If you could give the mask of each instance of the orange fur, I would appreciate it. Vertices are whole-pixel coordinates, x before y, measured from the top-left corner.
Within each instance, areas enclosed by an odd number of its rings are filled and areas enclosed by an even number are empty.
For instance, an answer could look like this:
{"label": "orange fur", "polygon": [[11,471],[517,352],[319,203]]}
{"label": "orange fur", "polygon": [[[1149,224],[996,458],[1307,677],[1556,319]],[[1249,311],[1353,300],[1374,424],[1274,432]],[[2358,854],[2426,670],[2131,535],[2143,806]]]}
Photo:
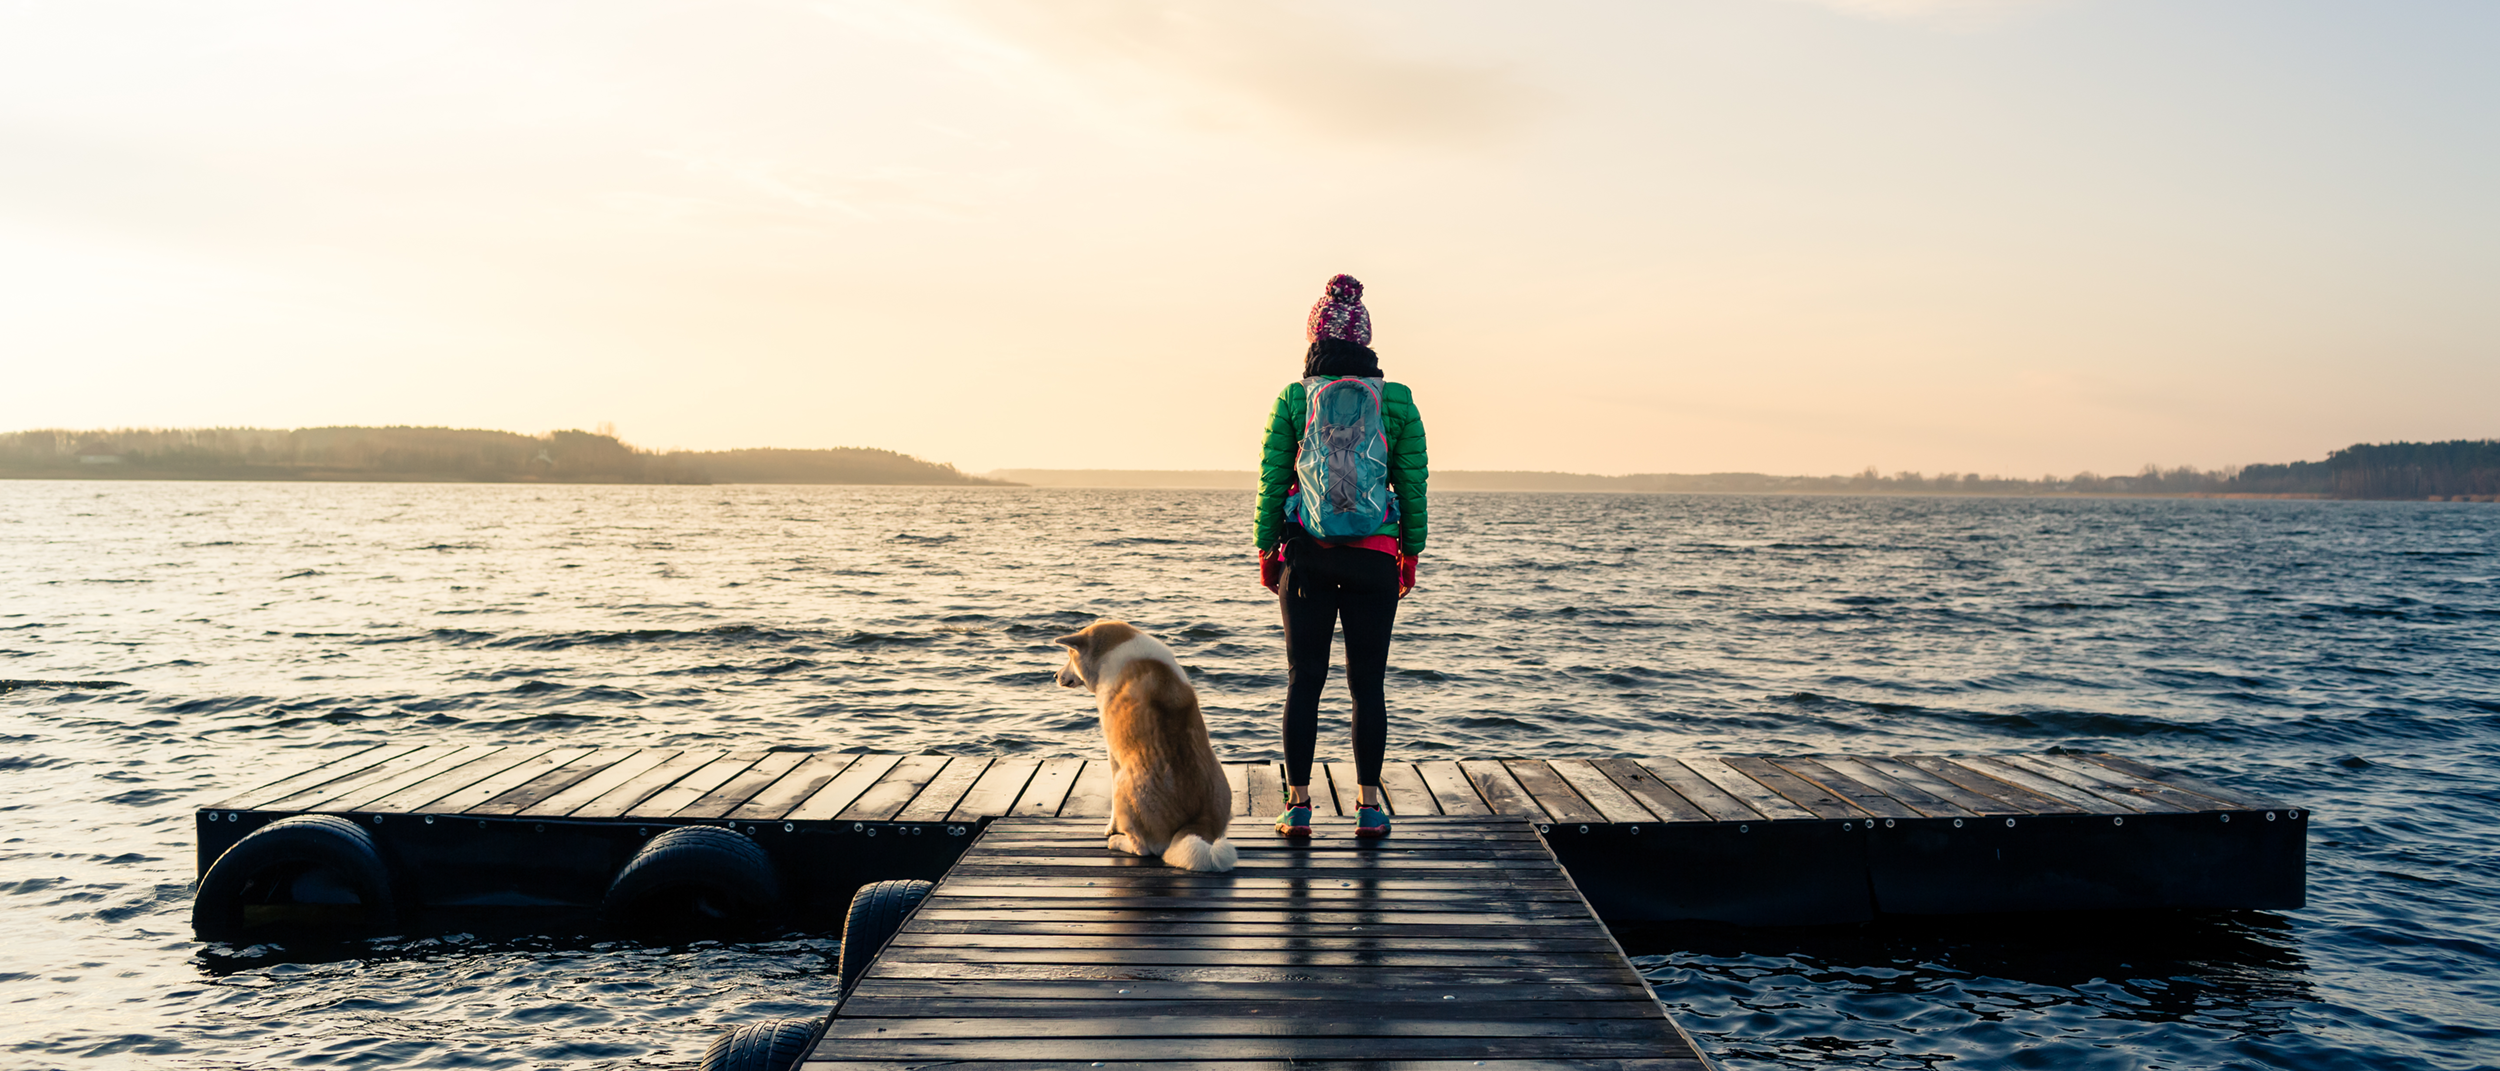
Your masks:
{"label": "orange fur", "polygon": [[1058,641],[1069,648],[1068,661],[1057,677],[1062,685],[1087,688],[1096,695],[1107,747],[1115,769],[1111,820],[1106,829],[1107,845],[1117,851],[1164,858],[1167,863],[1192,869],[1219,871],[1231,869],[1236,853],[1225,837],[1231,810],[1231,792],[1211,745],[1196,695],[1166,647],[1124,622],[1101,621]]}

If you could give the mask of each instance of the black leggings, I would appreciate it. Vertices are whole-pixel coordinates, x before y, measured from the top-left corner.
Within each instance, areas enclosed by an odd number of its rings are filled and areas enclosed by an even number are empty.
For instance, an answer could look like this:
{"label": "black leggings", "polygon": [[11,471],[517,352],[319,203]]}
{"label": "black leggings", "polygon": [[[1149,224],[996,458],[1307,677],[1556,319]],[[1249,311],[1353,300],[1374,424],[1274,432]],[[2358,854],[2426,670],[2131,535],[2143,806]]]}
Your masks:
{"label": "black leggings", "polygon": [[1390,554],[1354,547],[1333,547],[1296,539],[1288,546],[1280,596],[1289,668],[1283,731],[1289,785],[1308,786],[1316,741],[1319,700],[1328,677],[1333,628],[1342,619],[1346,640],[1346,666],[1353,713],[1353,745],[1359,785],[1378,785],[1385,750],[1386,720],[1384,689],[1386,663],[1399,596],[1397,560]]}

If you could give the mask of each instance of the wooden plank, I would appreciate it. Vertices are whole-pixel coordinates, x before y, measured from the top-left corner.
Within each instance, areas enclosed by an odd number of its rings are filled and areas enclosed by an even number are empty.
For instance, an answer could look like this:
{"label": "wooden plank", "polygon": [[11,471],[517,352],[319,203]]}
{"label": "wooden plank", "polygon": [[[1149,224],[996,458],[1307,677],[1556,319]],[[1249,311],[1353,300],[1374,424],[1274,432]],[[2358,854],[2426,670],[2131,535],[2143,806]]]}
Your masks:
{"label": "wooden plank", "polygon": [[1282,813],[1285,799],[1281,772],[1274,764],[1262,764],[1248,768],[1246,775],[1251,801],[1251,815],[1255,818],[1271,818]]}
{"label": "wooden plank", "polygon": [[[861,1019],[872,1022],[936,1017],[1106,1020],[1168,1015],[1217,1016],[1274,1015],[1281,1010],[1277,1001],[1260,999],[1143,1000],[1105,993],[1093,999],[912,997],[893,999],[862,993],[845,1000],[839,1020]],[[1581,1020],[1657,1018],[1661,1013],[1654,997],[1642,994],[1613,1000],[1550,1000],[1524,1001],[1504,1006],[1499,1013],[1503,1019],[1548,1018]],[[1358,1020],[1439,1020],[1480,1021],[1487,1018],[1485,1008],[1473,1002],[1381,1003],[1352,998],[1341,999],[1324,1013],[1331,1018]]]}
{"label": "wooden plank", "polygon": [[832,820],[903,760],[903,755],[861,754],[851,763],[784,815],[784,821]]}
{"label": "wooden plank", "polygon": [[[1532,826],[1517,831],[1501,831],[1497,833],[1474,833],[1463,829],[1453,830],[1441,824],[1443,816],[1415,815],[1400,827],[1401,838],[1408,829],[1431,833],[1436,841],[1444,840],[1475,844],[1494,842],[1526,842],[1532,844],[1540,842]],[[1328,846],[1320,842],[1305,838],[1284,838],[1267,829],[1255,834],[1270,847],[1278,849],[1317,850]],[[1046,840],[1063,834],[1038,835],[1016,830],[997,831],[996,836],[1036,840]],[[1482,816],[1452,816],[1479,819],[1503,817],[1486,815]],[[1254,823],[1248,829],[1261,829]]]}
{"label": "wooden plank", "polygon": [[1589,759],[1556,759],[1547,763],[1554,773],[1568,783],[1590,806],[1595,808],[1606,822],[1622,824],[1655,823],[1657,817],[1635,797],[1621,788]]}
{"label": "wooden plank", "polygon": [[550,749],[532,746],[499,747],[470,761],[446,768],[381,798],[359,803],[354,810],[392,813],[412,813],[424,810],[436,800]]}
{"label": "wooden plank", "polygon": [[[1298,921],[1240,922],[1144,922],[1132,920],[1109,922],[1055,919],[1029,919],[943,920],[914,921],[914,931],[936,934],[980,934],[1133,935],[1182,934],[1197,937],[1296,937],[1307,942],[1312,934],[1310,926]],[[1513,925],[1489,923],[1477,915],[1462,923],[1427,922],[1404,916],[1391,920],[1369,920],[1347,923],[1330,934],[1337,940],[1374,937],[1398,939],[1454,937],[1494,939],[1523,938],[1542,941],[1550,935],[1568,932],[1570,927],[1547,923]]]}
{"label": "wooden plank", "polygon": [[380,798],[446,770],[496,751],[496,745],[445,746],[427,747],[366,771],[265,805],[263,810],[344,812],[355,809],[357,805]]}
{"label": "wooden plank", "polygon": [[2011,765],[1989,757],[1976,756],[1953,760],[1957,765],[2004,783],[2013,784],[2036,794],[2057,799],[2084,813],[2107,814],[2137,813],[2141,809],[2123,801],[2116,801],[2024,768]]}
{"label": "wooden plank", "polygon": [[675,816],[713,790],[723,785],[766,757],[767,752],[761,749],[746,749],[731,752],[699,767],[651,795],[624,813],[625,818],[665,819]]}
{"label": "wooden plank", "polygon": [[1621,790],[1630,795],[1662,822],[1706,822],[1714,820],[1712,816],[1690,802],[1635,761],[1624,757],[1592,760],[1590,767],[1606,777]]}
{"label": "wooden plank", "polygon": [[2082,809],[2062,800],[2042,795],[1965,768],[1942,756],[1898,756],[1898,761],[1965,791],[1997,801],[1998,805],[2018,808],[2018,813],[2083,813]]}
{"label": "wooden plank", "polygon": [[889,821],[899,815],[952,760],[945,755],[914,755],[900,758],[851,802],[833,817],[842,822]]}
{"label": "wooden plank", "polygon": [[844,1059],[820,1055],[811,1057],[804,1066],[811,1071],[937,1071],[942,1068],[977,1068],[981,1071],[1712,1071],[1697,1058],[1611,1058],[1589,1057],[1498,1059],[1387,1059],[1341,1060],[1306,1058],[1286,1059],[1226,1060],[1218,1058],[1099,1061],[957,1061]]}
{"label": "wooden plank", "polygon": [[728,817],[734,821],[779,821],[845,771],[860,757],[856,754],[819,752],[810,755],[731,812]]}
{"label": "wooden plank", "polygon": [[1865,817],[1864,813],[1832,793],[1797,776],[1759,756],[1725,756],[1720,760],[1727,766],[1742,773],[1819,818],[1845,820]]}
{"label": "wooden plank", "polygon": [[595,754],[596,748],[558,748],[544,752],[434,801],[427,809],[442,814],[454,815],[464,813],[524,784]]}
{"label": "wooden plank", "polygon": [[[1227,1060],[1313,1060],[1318,1059],[1371,1060],[1392,1049],[1400,1058],[1468,1060],[1509,1057],[1572,1059],[1655,1057],[1661,1045],[1658,1037],[1554,1036],[1524,1038],[1403,1036],[1388,1046],[1375,1037],[1329,1037],[1287,1033],[1225,1037],[1219,1054]],[[1213,1057],[1202,1042],[1149,1037],[888,1039],[873,1035],[844,1038],[836,1047],[845,1060],[876,1059],[967,1061],[1015,1060],[1062,1061],[1083,1065],[1101,1061],[1157,1061]]]}
{"label": "wooden plank", "polygon": [[644,749],[636,747],[599,748],[587,757],[547,772],[532,780],[504,792],[485,803],[468,808],[464,813],[477,816],[512,816],[642,753]]}
{"label": "wooden plank", "polygon": [[[993,761],[987,756],[958,756],[951,759],[894,818],[898,822],[942,822],[956,807]],[[1106,797],[1101,814],[1108,815],[1108,802]]]}
{"label": "wooden plank", "polygon": [[202,810],[234,810],[257,809],[259,805],[288,797],[370,769],[388,760],[406,755],[418,749],[418,745],[365,745],[334,756],[320,765],[207,806]]}
{"label": "wooden plank", "polygon": [[950,815],[949,821],[962,823],[976,821],[981,818],[1005,815],[1022,793],[1026,784],[1039,769],[1038,760],[1017,758],[1002,758],[992,763]]}
{"label": "wooden plank", "polygon": [[1337,806],[1327,764],[1314,761],[1312,766],[1309,796],[1315,818],[1340,817],[1346,815]]}
{"label": "wooden plank", "polygon": [[1912,788],[1923,790],[1959,808],[1982,816],[2027,814],[2032,812],[1993,797],[1966,789],[1898,757],[1884,756],[1857,756],[1850,759]]}
{"label": "wooden plank", "polygon": [[979,899],[954,900],[947,908],[924,907],[920,910],[970,912],[974,915],[933,915],[933,919],[973,917],[1013,920],[1080,922],[1122,919],[1141,921],[1181,921],[1201,917],[1217,922],[1237,922],[1254,918],[1269,922],[1310,922],[1306,928],[1326,929],[1328,920],[1400,923],[1469,920],[1492,924],[1548,922],[1563,926],[1590,919],[1585,911],[1551,901],[1454,901],[1437,911],[1431,903],[1407,902],[1372,904],[1353,901],[1302,902],[1233,899],[1212,907],[1184,898],[1148,898],[1077,902]]}
{"label": "wooden plank", "polygon": [[1371,1002],[1440,1005],[1452,989],[1467,989],[1467,1003],[1482,1003],[1501,1002],[1624,1000],[1650,996],[1643,984],[1575,983],[1478,984],[1444,987],[1390,988],[1368,983],[1336,984],[1311,980],[1275,983],[1216,983],[1143,981],[1113,985],[1091,981],[1013,980],[959,981],[878,978],[873,970],[858,981],[857,992],[871,998],[918,997],[932,999],[971,997],[990,999],[1100,999],[1123,987],[1136,1000],[1207,1000],[1336,1001],[1359,999]]}
{"label": "wooden plank", "polygon": [[1084,765],[1083,758],[1060,757],[1043,760],[1008,813],[1014,815],[1044,817],[1056,816],[1063,805]]}
{"label": "wooden plank", "polygon": [[[1312,947],[1311,936],[1224,936],[1181,931],[1162,934],[1081,935],[1046,933],[902,933],[893,938],[888,947],[961,951],[972,955],[984,950],[1037,952],[1103,950],[1209,950],[1255,954],[1308,952]],[[1417,953],[1570,953],[1619,951],[1611,938],[1546,935],[1536,940],[1471,937],[1332,937],[1327,947],[1338,952]]]}
{"label": "wooden plank", "polygon": [[2158,800],[2175,813],[2238,809],[2192,792],[2138,777],[2065,755],[2034,755],[2012,759],[2044,773],[2050,773],[2069,783],[2081,784],[2105,796],[2109,789],[2128,794],[2140,800]]}
{"label": "wooden plank", "polygon": [[334,801],[382,789],[387,782],[400,781],[415,771],[430,768],[439,769],[465,751],[471,757],[485,752],[485,746],[465,747],[450,745],[434,745],[414,749],[390,758],[365,769],[262,804],[259,809],[270,811],[309,811],[325,808]]}
{"label": "wooden plank", "polygon": [[[1397,847],[1415,847],[1446,842],[1466,846],[1502,845],[1535,847],[1541,842],[1531,826],[1516,832],[1476,833],[1464,830],[1451,830],[1437,823],[1441,816],[1416,815],[1400,825]],[[1323,839],[1286,838],[1273,833],[1272,828],[1253,823],[1234,827],[1242,831],[1238,839],[1255,839],[1267,848],[1278,850],[1319,851],[1333,847]],[[994,831],[986,835],[985,842],[1026,841],[1040,843],[1084,835],[1055,832],[1044,835],[1010,829]],[[1406,835],[1411,831],[1418,835],[1414,839]]]}
{"label": "wooden plank", "polygon": [[[1387,964],[1297,965],[1107,963],[1050,963],[937,960],[897,957],[895,961],[879,963],[878,980],[1063,981],[1288,983],[1322,976],[1336,984],[1367,984],[1388,989],[1412,982],[1413,965]],[[1589,956],[1571,962],[1522,966],[1446,966],[1433,972],[1431,984],[1441,987],[1544,982],[1564,984],[1638,984],[1638,977],[1617,957]]]}
{"label": "wooden plank", "polygon": [[959,905],[971,903],[1004,909],[1096,909],[1108,907],[1149,907],[1185,910],[1195,906],[1210,909],[1241,910],[1253,908],[1400,911],[1413,910],[1507,912],[1525,904],[1576,904],[1576,890],[1562,882],[1431,890],[1374,888],[1345,879],[1334,881],[1310,881],[1305,889],[1190,887],[1089,886],[1049,887],[968,882],[946,903]]}
{"label": "wooden plank", "polygon": [[1809,758],[1783,758],[1773,764],[1780,769],[1846,802],[1856,810],[1881,818],[1912,818],[1923,817],[1919,810],[1871,785],[1857,781],[1826,765]]}
{"label": "wooden plank", "polygon": [[1223,875],[1231,880],[1202,880],[1210,875],[1184,875],[1146,871],[1088,876],[1080,882],[1045,877],[971,876],[950,882],[951,895],[1079,900],[1131,896],[1188,896],[1209,902],[1246,898],[1364,899],[1409,900],[1421,897],[1462,897],[1499,891],[1499,895],[1538,899],[1571,898],[1576,888],[1560,874],[1504,877],[1490,880],[1469,874],[1416,877],[1345,879],[1318,882],[1301,875]]}
{"label": "wooden plank", "polygon": [[728,753],[715,750],[678,752],[567,814],[573,818],[612,818],[620,816],[687,775],[704,768]]}
{"label": "wooden plank", "polygon": [[1513,759],[1501,764],[1557,823],[1576,824],[1607,821],[1604,814],[1580,795],[1544,761]]}
{"label": "wooden plank", "polygon": [[1717,822],[1744,822],[1765,820],[1762,814],[1709,779],[1702,776],[1691,766],[1676,758],[1636,760],[1639,766]]}
{"label": "wooden plank", "polygon": [[1438,813],[1457,816],[1489,815],[1494,812],[1456,761],[1417,762],[1416,770],[1434,799],[1435,809]]}
{"label": "wooden plank", "polygon": [[1415,817],[1440,814],[1437,803],[1412,763],[1385,762],[1382,771],[1382,792],[1384,805],[1392,815]]}
{"label": "wooden plank", "polygon": [[1332,762],[1327,764],[1328,780],[1338,816],[1356,817],[1360,801],[1358,772],[1353,762]]}
{"label": "wooden plank", "polygon": [[1430,1020],[1386,1018],[1155,1015],[1151,1016],[1113,1016],[1096,1019],[926,1018],[838,1017],[827,1022],[826,1039],[865,1037],[895,1039],[1012,1036],[1041,1037],[1216,1037],[1278,1033],[1338,1037],[1524,1037],[1557,1036],[1672,1037],[1675,1028],[1663,1015],[1631,1018]]}
{"label": "wooden plank", "polygon": [[[980,956],[983,952],[1049,954],[1100,951],[1202,951],[1253,956],[1312,954],[1311,936],[1220,936],[1184,932],[1124,935],[921,933],[898,934],[887,947]],[[1505,940],[1481,937],[1461,938],[1376,937],[1332,938],[1327,945],[1332,954],[1407,954],[1534,953],[1539,954],[1616,953],[1620,949],[1608,938],[1582,938],[1550,935],[1540,940]]]}
{"label": "wooden plank", "polygon": [[679,810],[673,817],[680,819],[715,819],[727,816],[811,757],[812,753],[793,751],[771,751],[742,772]]}
{"label": "wooden plank", "polygon": [[[1816,819],[1820,816],[1779,794],[1717,757],[1696,757],[1683,764],[1701,779],[1719,788],[1726,794],[1742,801],[1746,806],[1772,820]],[[1667,776],[1661,771],[1662,780]],[[1654,763],[1652,769],[1660,769]]]}
{"label": "wooden plank", "polygon": [[[1926,817],[1969,817],[1984,813],[1960,805],[1943,795],[1920,786],[1923,782],[1941,786],[1957,797],[1971,795],[1913,769],[1902,765],[1900,769],[1919,775],[1923,780],[1917,783],[1893,773],[1888,773],[1865,760],[1835,756],[1823,756],[1818,761],[1827,768],[1858,783],[1879,791]],[[1986,806],[2001,807],[2005,806],[1987,800]]]}
{"label": "wooden plank", "polygon": [[2289,810],[2289,805],[2263,795],[2230,788],[2176,771],[2164,769],[2114,755],[2096,754],[2075,757],[2124,773],[2176,787],[2207,797],[2227,806],[2255,810]]}
{"label": "wooden plank", "polygon": [[[1317,878],[1352,881],[1402,871],[1422,874],[1427,871],[1463,873],[1509,864],[1524,864],[1532,861],[1520,856],[1489,856],[1446,853],[1438,856],[1382,860],[1332,860],[1306,863],[1290,859],[1245,857],[1237,864],[1235,872],[1247,877],[1263,873],[1295,872]],[[1105,878],[1111,874],[1133,872],[1160,873],[1170,870],[1157,860],[1107,853],[1100,864],[1079,863],[1063,858],[1041,863],[958,863],[958,868],[971,867],[965,878],[1056,878],[1080,882]],[[1098,842],[1090,850],[1102,854],[1103,846]],[[1559,869],[1539,872],[1560,875]]]}
{"label": "wooden plank", "polygon": [[1459,765],[1493,814],[1522,816],[1537,822],[1548,822],[1552,819],[1510,772],[1497,761],[1479,760],[1464,760]]}
{"label": "wooden plank", "polygon": [[[631,748],[626,756],[552,795],[511,812],[512,816],[559,817],[589,803],[679,754],[674,749],[654,748]],[[486,808],[480,808],[476,813],[493,813]]]}
{"label": "wooden plank", "polygon": [[[1232,803],[1231,816],[1235,818],[1247,817],[1257,813],[1253,808],[1249,785],[1249,765],[1229,763],[1223,766],[1231,795]],[[1107,759],[1104,766],[1110,766]]]}
{"label": "wooden plank", "polygon": [[1061,817],[1099,817],[1107,819],[1110,813],[1115,780],[1113,763],[1107,758],[1091,758],[1084,761],[1058,812]]}
{"label": "wooden plank", "polygon": [[[1363,871],[1385,869],[1483,869],[1488,860],[1528,861],[1528,856],[1518,854],[1466,853],[1445,852],[1429,856],[1393,857],[1363,855],[1317,863],[1290,858],[1242,857],[1236,869],[1296,869],[1340,871]],[[1033,855],[958,864],[988,868],[1011,868],[1043,874],[1059,870],[1162,868],[1161,861],[1116,855],[1076,856]]]}

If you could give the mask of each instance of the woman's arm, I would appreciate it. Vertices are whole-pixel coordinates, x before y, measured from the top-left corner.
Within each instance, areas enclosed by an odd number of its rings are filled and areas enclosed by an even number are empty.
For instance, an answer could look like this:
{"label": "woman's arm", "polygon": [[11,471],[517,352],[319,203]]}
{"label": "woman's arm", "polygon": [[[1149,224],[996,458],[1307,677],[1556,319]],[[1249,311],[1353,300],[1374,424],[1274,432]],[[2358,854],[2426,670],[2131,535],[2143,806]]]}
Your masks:
{"label": "woman's arm", "polygon": [[1398,499],[1400,511],[1400,549],[1406,555],[1418,555],[1425,549],[1429,525],[1429,459],[1425,428],[1410,390],[1401,384],[1390,384],[1384,391],[1384,419],[1391,439],[1390,480]]}
{"label": "woman's arm", "polygon": [[1301,420],[1298,414],[1301,384],[1294,383],[1281,392],[1273,405],[1264,436],[1258,486],[1254,509],[1254,545],[1262,552],[1273,550],[1281,538],[1284,497],[1294,482],[1294,466],[1298,453]]}

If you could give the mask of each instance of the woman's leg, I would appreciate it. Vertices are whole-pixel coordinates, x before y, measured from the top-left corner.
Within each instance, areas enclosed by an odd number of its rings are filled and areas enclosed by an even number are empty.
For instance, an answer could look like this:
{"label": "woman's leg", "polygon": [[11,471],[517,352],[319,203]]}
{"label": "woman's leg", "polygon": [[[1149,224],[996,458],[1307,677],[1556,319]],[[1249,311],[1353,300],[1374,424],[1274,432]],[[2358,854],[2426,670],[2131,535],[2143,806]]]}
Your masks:
{"label": "woman's leg", "polygon": [[1328,676],[1333,633],[1338,612],[1338,586],[1314,560],[1323,550],[1305,545],[1290,555],[1279,586],[1288,666],[1287,692],[1283,720],[1283,744],[1286,756],[1288,789],[1307,790],[1314,755],[1319,702]]}
{"label": "woman's leg", "polygon": [[1338,574],[1342,584],[1337,605],[1344,624],[1347,672],[1353,712],[1352,736],[1359,786],[1378,786],[1386,741],[1385,669],[1398,602],[1396,559],[1373,551],[1347,548]]}

